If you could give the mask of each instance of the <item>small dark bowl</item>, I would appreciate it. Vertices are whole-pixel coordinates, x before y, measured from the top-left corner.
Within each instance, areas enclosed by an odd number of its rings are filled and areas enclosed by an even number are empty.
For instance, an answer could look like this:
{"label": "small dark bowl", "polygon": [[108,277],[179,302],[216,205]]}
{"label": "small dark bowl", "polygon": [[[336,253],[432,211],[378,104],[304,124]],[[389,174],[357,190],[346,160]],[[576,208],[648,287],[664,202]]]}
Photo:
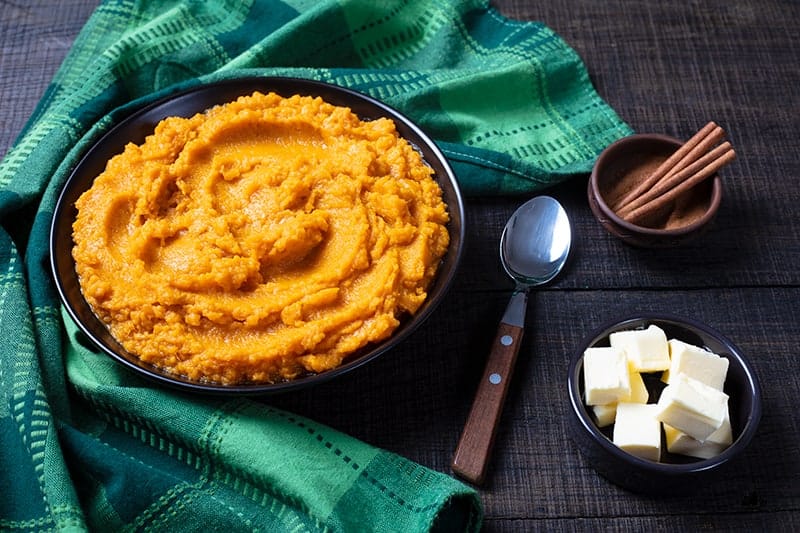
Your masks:
{"label": "small dark bowl", "polygon": [[[755,434],[761,417],[761,391],[754,369],[738,349],[728,339],[709,327],[696,321],[665,314],[639,315],[610,323],[593,332],[576,350],[569,366],[568,383],[570,405],[569,428],[574,443],[593,468],[600,474],[615,484],[637,493],[665,495],[682,494],[706,488],[712,483],[718,482],[733,461],[742,455]],[[588,347],[609,345],[609,335],[616,331],[646,328],[653,323],[664,330],[668,338],[675,338],[707,349],[729,360],[729,368],[723,392],[729,395],[729,410],[733,434],[733,443],[719,455],[705,460],[668,453],[662,440],[662,462],[655,462],[639,458],[620,449],[612,442],[610,427],[599,429],[591,412],[584,403],[583,354]],[[659,384],[647,382],[656,375],[649,375],[644,379],[651,393],[650,403],[660,393]]]}
{"label": "small dark bowl", "polygon": [[[83,333],[103,352],[134,372],[158,383],[194,392],[224,394],[263,394],[289,391],[325,382],[363,365],[398,345],[411,335],[431,314],[443,299],[456,273],[462,253],[465,234],[463,202],[456,177],[445,157],[431,139],[409,119],[384,103],[363,94],[334,85],[305,79],[273,77],[250,77],[233,79],[199,86],[174,94],[141,109],[118,124],[89,149],[73,170],[62,191],[56,206],[51,227],[50,242],[51,267],[58,292],[67,311]],[[321,97],[331,104],[348,107],[362,119],[367,120],[387,117],[394,121],[400,135],[415,146],[435,172],[434,178],[440,186],[450,215],[449,225],[450,243],[426,300],[414,316],[404,321],[390,338],[361,350],[336,369],[317,374],[310,374],[291,381],[268,384],[261,383],[233,385],[196,381],[163,371],[146,363],[124,349],[97,317],[83,297],[72,257],[72,225],[76,216],[75,201],[104,169],[108,160],[122,151],[127,142],[142,143],[160,120],[170,116],[189,117],[219,104],[223,104],[254,91],[273,92],[286,97],[296,94]]]}
{"label": "small dark bowl", "polygon": [[587,194],[590,207],[594,215],[608,232],[633,246],[653,248],[673,247],[684,243],[702,234],[708,227],[718,211],[722,195],[722,181],[717,173],[684,194],[676,202],[672,211],[663,215],[650,226],[634,224],[619,217],[610,206],[631,181],[653,171],[684,143],[680,140],[665,135],[653,134],[635,134],[621,139],[607,147],[596,160],[588,183]]}

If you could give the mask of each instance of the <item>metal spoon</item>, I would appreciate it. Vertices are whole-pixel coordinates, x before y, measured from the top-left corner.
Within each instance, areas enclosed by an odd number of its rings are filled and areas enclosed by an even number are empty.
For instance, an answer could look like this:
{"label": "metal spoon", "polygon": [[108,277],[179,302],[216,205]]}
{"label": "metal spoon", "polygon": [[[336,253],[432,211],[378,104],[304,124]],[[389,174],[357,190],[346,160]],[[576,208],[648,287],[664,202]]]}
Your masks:
{"label": "metal spoon", "polygon": [[517,209],[504,228],[500,242],[500,258],[506,272],[514,279],[516,286],[502,319],[469,415],[452,461],[452,469],[459,476],[475,484],[481,484],[485,478],[488,462],[524,329],[528,292],[531,288],[551,281],[561,270],[567,259],[571,243],[571,232],[568,218],[562,206],[552,197],[540,196],[530,200]]}

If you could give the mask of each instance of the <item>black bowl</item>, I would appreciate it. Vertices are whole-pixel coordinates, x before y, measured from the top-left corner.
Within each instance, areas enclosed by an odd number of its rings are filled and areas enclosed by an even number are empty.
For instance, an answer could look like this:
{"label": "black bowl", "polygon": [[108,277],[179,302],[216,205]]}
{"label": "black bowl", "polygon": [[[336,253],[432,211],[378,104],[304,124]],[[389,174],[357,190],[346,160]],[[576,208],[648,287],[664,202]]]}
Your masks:
{"label": "black bowl", "polygon": [[[592,467],[605,478],[622,487],[638,493],[666,495],[686,493],[707,488],[710,483],[718,482],[733,460],[742,455],[756,433],[761,414],[761,392],[754,369],[737,348],[728,339],[709,327],[696,321],[666,314],[633,316],[604,325],[589,336],[576,350],[569,366],[568,383],[570,406],[569,426],[572,439]],[[639,458],[620,449],[612,441],[608,428],[600,429],[584,403],[583,354],[588,347],[609,345],[609,335],[616,331],[645,328],[652,324],[662,328],[668,337],[703,347],[729,360],[729,368],[723,392],[729,395],[729,410],[733,434],[733,443],[719,455],[705,460],[669,454],[663,446],[661,463]]]}
{"label": "black bowl", "polygon": [[[122,121],[90,148],[73,170],[62,191],[56,206],[51,227],[50,244],[51,266],[58,292],[69,314],[83,332],[99,349],[128,368],[159,383],[195,392],[231,394],[261,394],[287,391],[324,382],[362,365],[393,348],[407,338],[427,319],[444,297],[454,277],[461,258],[465,234],[463,201],[455,175],[445,157],[431,139],[407,117],[383,103],[366,95],[334,85],[305,79],[272,77],[247,77],[201,85],[167,97],[143,108]],[[415,146],[433,169],[450,214],[449,230],[450,244],[427,299],[414,316],[403,322],[390,338],[357,352],[340,367],[323,373],[304,376],[291,381],[269,384],[226,385],[196,381],[165,372],[141,361],[122,347],[93,312],[83,297],[79,284],[72,255],[72,224],[76,216],[75,200],[92,185],[94,178],[102,172],[111,157],[121,152],[128,142],[142,143],[159,121],[170,116],[188,117],[217,105],[226,103],[255,91],[273,92],[286,97],[296,94],[321,97],[331,104],[348,107],[363,120],[389,118],[394,121],[400,135]]]}

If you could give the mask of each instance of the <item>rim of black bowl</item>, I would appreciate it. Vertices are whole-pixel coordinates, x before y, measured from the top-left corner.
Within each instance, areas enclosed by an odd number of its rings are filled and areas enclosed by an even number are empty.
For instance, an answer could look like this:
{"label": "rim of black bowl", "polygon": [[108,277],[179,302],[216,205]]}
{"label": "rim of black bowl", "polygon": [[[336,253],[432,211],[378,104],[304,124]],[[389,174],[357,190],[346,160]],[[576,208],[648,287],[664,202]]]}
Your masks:
{"label": "rim of black bowl", "polygon": [[[447,293],[460,263],[466,231],[463,200],[456,176],[448,161],[432,139],[410,119],[392,107],[368,95],[330,83],[302,78],[250,76],[201,84],[177,92],[144,106],[123,119],[88,149],[73,169],[59,194],[50,228],[50,266],[60,300],[79,329],[100,350],[127,368],[157,383],[188,391],[216,394],[265,394],[289,391],[323,383],[363,365],[397,346],[425,322]],[[226,103],[254,91],[273,92],[286,97],[297,94],[321,97],[329,103],[348,107],[364,121],[387,116],[395,122],[399,134],[421,152],[425,161],[433,168],[450,214],[449,224],[450,244],[426,300],[414,316],[404,321],[389,339],[377,345],[367,347],[353,355],[345,364],[326,372],[304,376],[294,380],[269,384],[260,383],[228,385],[191,380],[182,376],[167,373],[143,362],[122,348],[105,326],[94,314],[82,295],[71,255],[73,244],[71,227],[76,213],[74,202],[102,171],[110,157],[120,152],[127,142],[142,142],[160,120],[169,116],[189,116],[206,110],[214,105]]]}
{"label": "rim of black bowl", "polygon": [[[640,313],[605,323],[588,335],[575,352],[569,366],[568,385],[572,414],[577,417],[583,429],[591,435],[592,440],[618,459],[628,462],[645,470],[668,476],[695,473],[718,468],[731,460],[749,444],[756,432],[761,418],[761,389],[753,367],[734,344],[726,337],[714,329],[696,320],[669,313],[647,314]],[[579,377],[581,373],[583,354],[587,348],[606,338],[613,331],[629,329],[652,323],[667,324],[671,327],[692,330],[696,334],[700,333],[716,341],[725,350],[719,350],[718,354],[736,360],[743,370],[747,383],[747,390],[752,408],[745,424],[741,427],[733,443],[721,453],[709,459],[699,459],[684,463],[660,463],[639,458],[620,449],[600,430],[589,414],[581,398]]]}
{"label": "rim of black bowl", "polygon": [[662,236],[679,237],[693,232],[709,222],[716,214],[721,203],[722,187],[721,178],[717,172],[713,177],[711,202],[707,211],[697,220],[688,225],[670,229],[664,229],[652,228],[631,223],[618,216],[606,203],[599,189],[598,178],[598,170],[604,166],[607,159],[612,159],[620,149],[624,149],[626,145],[633,143],[649,143],[653,141],[660,141],[674,145],[676,149],[682,145],[683,141],[669,135],[653,133],[643,133],[641,134],[633,134],[619,139],[605,148],[597,158],[590,174],[590,186],[599,208],[608,218],[621,227],[631,232],[654,236]]}

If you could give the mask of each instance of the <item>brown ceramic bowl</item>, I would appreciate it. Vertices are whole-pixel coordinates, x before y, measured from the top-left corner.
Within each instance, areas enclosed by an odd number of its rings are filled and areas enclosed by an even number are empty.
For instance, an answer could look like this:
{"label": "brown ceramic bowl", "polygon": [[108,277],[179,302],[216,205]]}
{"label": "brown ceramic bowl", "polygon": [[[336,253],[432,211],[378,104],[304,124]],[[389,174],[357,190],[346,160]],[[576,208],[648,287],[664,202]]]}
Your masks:
{"label": "brown ceramic bowl", "polygon": [[715,174],[682,195],[647,225],[638,225],[622,219],[610,206],[636,184],[651,173],[684,143],[678,139],[661,134],[635,134],[619,140],[607,147],[597,159],[590,176],[587,193],[590,207],[596,217],[607,231],[630,245],[644,247],[669,247],[679,245],[699,235],[706,230],[718,211],[722,194],[722,184],[719,175]]}

